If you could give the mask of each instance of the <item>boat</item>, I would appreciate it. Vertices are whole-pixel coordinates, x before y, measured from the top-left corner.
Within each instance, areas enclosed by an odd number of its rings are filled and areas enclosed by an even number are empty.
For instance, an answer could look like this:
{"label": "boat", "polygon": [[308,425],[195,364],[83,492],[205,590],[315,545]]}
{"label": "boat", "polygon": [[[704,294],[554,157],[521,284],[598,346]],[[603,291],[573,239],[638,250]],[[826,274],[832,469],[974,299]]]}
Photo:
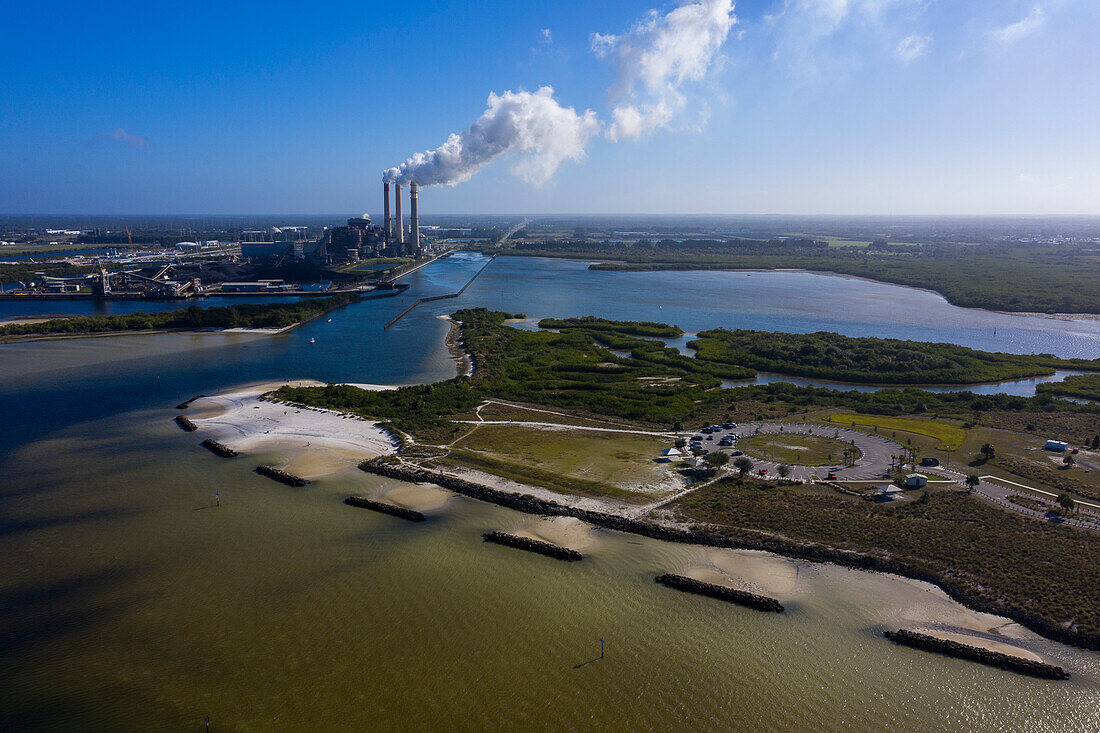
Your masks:
{"label": "boat", "polygon": [[311,338],[309,342],[310,343],[312,344],[315,343],[315,338]]}
{"label": "boat", "polygon": [[332,321],[332,319],[330,318],[326,320],[328,321],[326,322],[331,323]]}

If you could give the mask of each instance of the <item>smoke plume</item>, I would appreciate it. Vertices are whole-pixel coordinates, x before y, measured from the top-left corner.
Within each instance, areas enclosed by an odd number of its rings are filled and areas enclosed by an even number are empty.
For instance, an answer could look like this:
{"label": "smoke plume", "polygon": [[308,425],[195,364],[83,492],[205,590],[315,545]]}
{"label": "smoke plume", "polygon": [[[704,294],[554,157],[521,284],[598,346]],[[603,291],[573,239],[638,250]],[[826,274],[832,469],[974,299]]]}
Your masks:
{"label": "smoke plume", "polygon": [[[702,80],[715,63],[718,53],[736,20],[733,0],[682,0],[679,6],[663,15],[653,10],[626,35],[592,34],[592,48],[597,57],[611,59],[617,70],[617,81],[608,93],[612,102],[611,123],[605,134],[613,141],[637,138],[653,129],[667,127],[686,107],[686,95],[680,90],[686,83]],[[558,103],[549,85],[532,92],[523,91],[489,95],[486,112],[467,129],[450,135],[440,148],[412,155],[403,164],[383,172],[385,182],[452,186],[466,181],[486,165],[505,157],[514,158],[513,173],[536,186],[548,180],[565,161],[583,158],[588,141],[603,128],[594,111],[586,110],[581,114]]]}
{"label": "smoke plume", "polygon": [[445,143],[434,150],[414,154],[399,166],[384,171],[384,180],[397,183],[417,183],[422,186],[455,185],[469,179],[484,166],[506,156],[516,156],[513,173],[529,183],[540,185],[549,179],[564,161],[582,159],[589,139],[600,131],[600,123],[591,109],[579,114],[571,107],[563,107],[554,99],[552,86],[544,86],[533,92],[523,91],[489,95],[486,112],[466,130],[449,136]]}
{"label": "smoke plume", "polygon": [[619,76],[610,93],[613,102],[612,123],[606,134],[613,141],[639,137],[650,130],[667,126],[687,104],[681,88],[686,82],[702,80],[715,62],[717,54],[736,21],[733,0],[698,0],[684,3],[663,16],[654,11],[628,33],[621,36],[598,34],[592,35],[592,51],[600,58],[612,58]]}

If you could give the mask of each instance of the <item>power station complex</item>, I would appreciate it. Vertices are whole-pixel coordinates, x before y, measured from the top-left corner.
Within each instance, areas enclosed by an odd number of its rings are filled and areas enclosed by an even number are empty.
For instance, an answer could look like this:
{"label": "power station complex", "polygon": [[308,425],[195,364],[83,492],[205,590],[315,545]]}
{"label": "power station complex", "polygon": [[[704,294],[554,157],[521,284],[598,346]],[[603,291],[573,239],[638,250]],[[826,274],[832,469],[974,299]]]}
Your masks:
{"label": "power station complex", "polygon": [[340,257],[347,253],[349,259],[357,259],[361,256],[401,256],[420,257],[424,249],[420,231],[418,213],[418,186],[416,182],[409,183],[409,198],[410,214],[407,228],[402,207],[402,184],[393,183],[394,191],[395,214],[391,217],[390,181],[383,181],[384,191],[384,222],[382,227],[375,226],[368,214],[347,220],[347,226],[332,228],[327,234],[329,255]]}

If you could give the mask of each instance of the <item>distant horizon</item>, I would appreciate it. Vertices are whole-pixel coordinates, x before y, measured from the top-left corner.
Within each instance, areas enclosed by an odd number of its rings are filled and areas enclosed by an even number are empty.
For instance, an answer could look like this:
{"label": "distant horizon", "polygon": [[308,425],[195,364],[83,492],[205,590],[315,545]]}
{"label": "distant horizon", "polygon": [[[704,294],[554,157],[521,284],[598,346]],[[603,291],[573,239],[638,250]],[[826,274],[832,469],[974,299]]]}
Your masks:
{"label": "distant horizon", "polygon": [[373,2],[304,4],[275,0],[259,12],[247,5],[146,6],[125,14],[125,43],[102,43],[119,34],[119,18],[91,4],[15,1],[0,10],[8,34],[0,52],[0,84],[6,91],[0,122],[0,210],[21,214],[66,211],[148,216],[148,212],[223,212],[348,211],[381,208],[382,178],[420,182],[424,214],[502,216],[579,212],[565,215],[781,216],[1100,216],[1100,152],[1095,130],[1100,108],[1092,72],[1100,63],[1100,4],[1071,0],[1015,0],[939,3],[916,0],[635,0],[597,5],[570,0],[531,7],[493,0],[473,4],[447,0],[427,6]]}

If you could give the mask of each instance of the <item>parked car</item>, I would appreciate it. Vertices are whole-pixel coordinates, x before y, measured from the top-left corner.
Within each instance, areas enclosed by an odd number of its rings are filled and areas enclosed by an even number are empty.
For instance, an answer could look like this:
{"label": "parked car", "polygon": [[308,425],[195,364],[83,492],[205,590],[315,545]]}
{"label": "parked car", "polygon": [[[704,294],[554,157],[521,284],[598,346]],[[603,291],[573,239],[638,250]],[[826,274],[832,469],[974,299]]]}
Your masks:
{"label": "parked car", "polygon": [[731,452],[732,457],[733,456],[740,456],[744,455],[743,451],[739,450],[735,450]]}
{"label": "parked car", "polygon": [[768,469],[761,468],[763,469],[759,469],[759,475],[764,476],[768,475]]}
{"label": "parked car", "polygon": [[726,422],[721,426],[725,429],[732,429],[737,427],[737,424],[734,422]]}
{"label": "parked car", "polygon": [[838,475],[834,472],[829,472],[827,475],[827,480],[836,480]]}

